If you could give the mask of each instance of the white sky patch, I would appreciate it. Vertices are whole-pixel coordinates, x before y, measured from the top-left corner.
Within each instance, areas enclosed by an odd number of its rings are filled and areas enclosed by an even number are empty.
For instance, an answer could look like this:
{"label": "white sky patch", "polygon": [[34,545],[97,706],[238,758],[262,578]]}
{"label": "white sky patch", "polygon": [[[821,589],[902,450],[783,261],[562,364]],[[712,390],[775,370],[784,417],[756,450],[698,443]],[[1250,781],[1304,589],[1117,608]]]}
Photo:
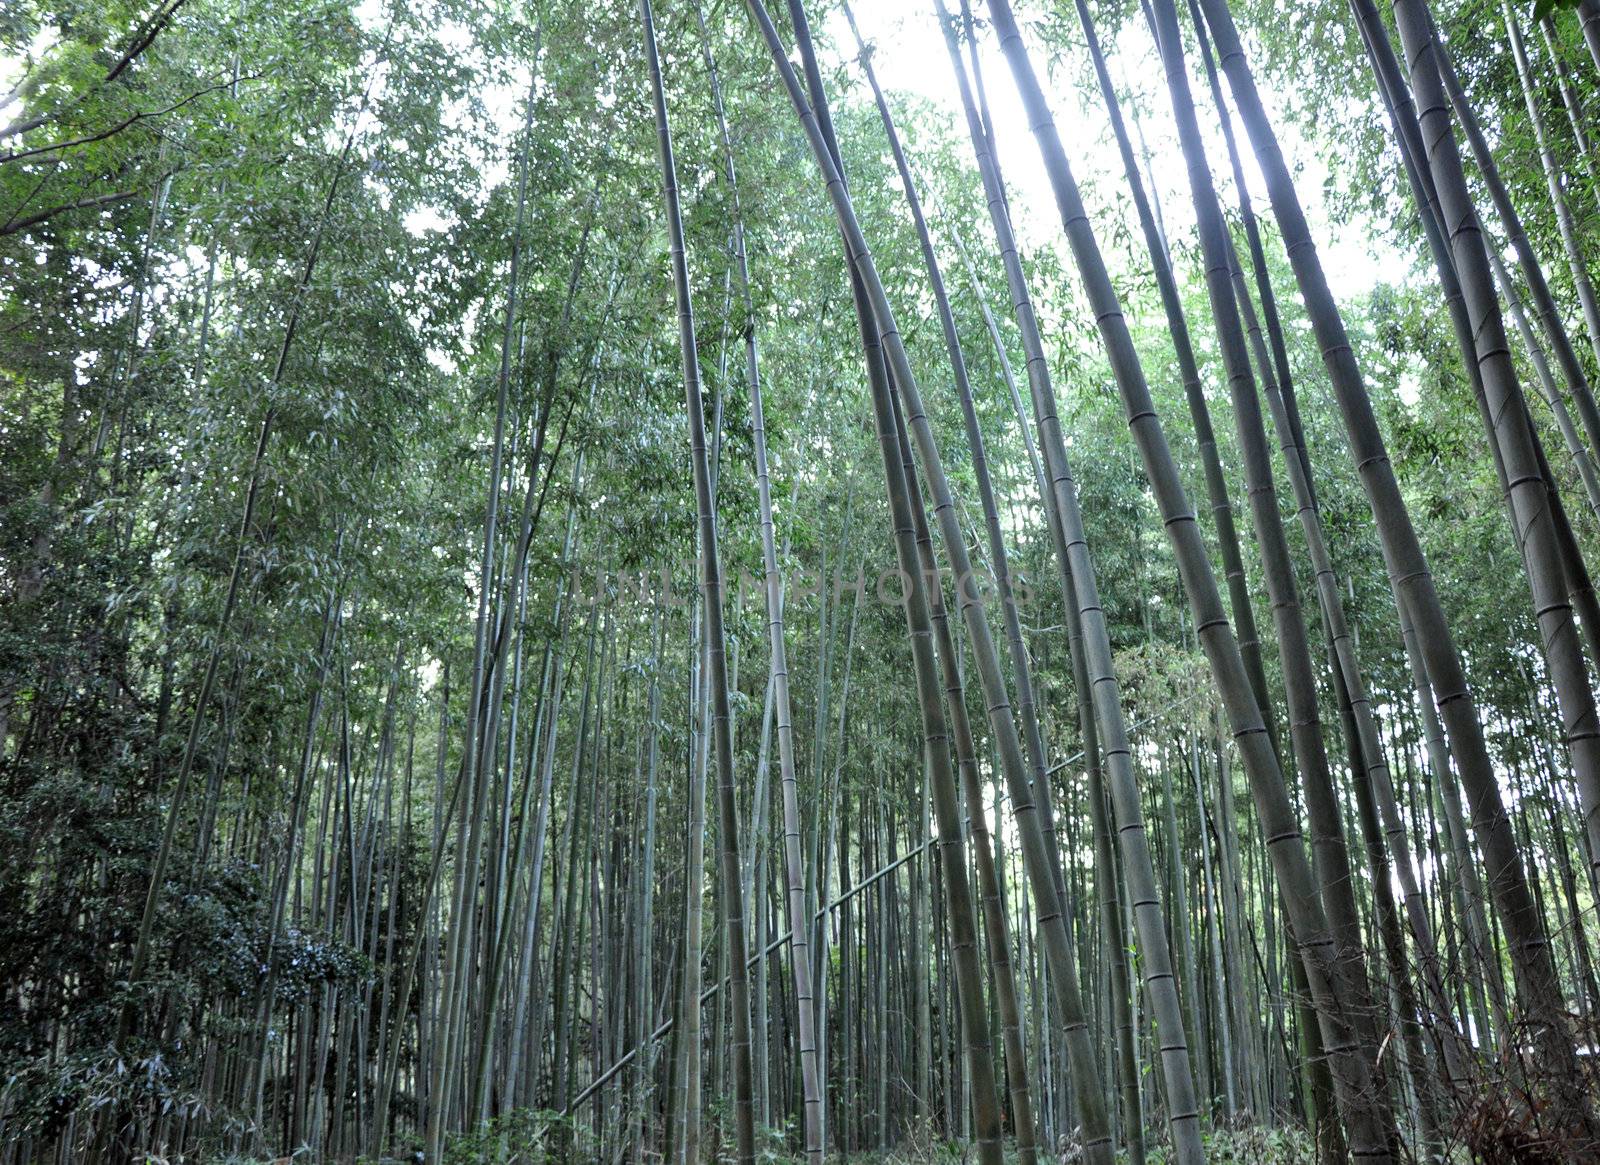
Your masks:
{"label": "white sky patch", "polygon": [[451,219],[447,218],[437,207],[427,206],[406,213],[403,219],[404,228],[415,237],[430,232],[447,230],[451,224]]}
{"label": "white sky patch", "polygon": [[1416,369],[1408,368],[1402,371],[1395,387],[1396,393],[1408,407],[1415,407],[1421,399],[1422,391],[1422,383],[1421,378]]}
{"label": "white sky patch", "polygon": [[59,28],[47,24],[32,40],[23,55],[0,54],[0,95],[10,95],[0,106],[0,115],[5,115],[23,95],[15,90],[31,68],[53,49],[59,41]]}

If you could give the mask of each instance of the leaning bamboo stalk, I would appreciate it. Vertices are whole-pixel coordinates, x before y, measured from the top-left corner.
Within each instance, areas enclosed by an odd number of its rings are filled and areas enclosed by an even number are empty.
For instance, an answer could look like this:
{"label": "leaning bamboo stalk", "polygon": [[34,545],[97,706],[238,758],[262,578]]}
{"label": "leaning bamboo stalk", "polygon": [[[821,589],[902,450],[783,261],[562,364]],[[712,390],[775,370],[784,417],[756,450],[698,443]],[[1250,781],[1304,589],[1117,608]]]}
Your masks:
{"label": "leaning bamboo stalk", "polygon": [[1576,427],[1551,371],[1546,353],[1529,320],[1519,292],[1498,253],[1491,249],[1489,255],[1499,289],[1534,372],[1536,382],[1555,420],[1564,445],[1577,473],[1591,511],[1600,521],[1600,472]]}
{"label": "leaning bamboo stalk", "polygon": [[1548,14],[1538,19],[1541,35],[1552,64],[1570,132],[1587,171],[1596,199],[1600,201],[1600,185],[1596,181],[1600,174],[1597,170],[1597,160],[1586,117],[1569,68],[1560,51],[1558,36],[1553,22]]}
{"label": "leaning bamboo stalk", "polygon": [[1086,0],[1076,0],[1078,16],[1111,125],[1155,277],[1201,459],[1207,496],[1218,543],[1229,600],[1229,610],[1252,686],[1270,732],[1276,736],[1273,709],[1269,697],[1260,640],[1243,561],[1235,516],[1198,364],[1169,255],[1168,239],[1158,222],[1159,204],[1148,191],[1130,140],[1122,110]]}
{"label": "leaning bamboo stalk", "polygon": [[[1059,855],[1056,851],[1046,761],[1032,694],[1031,669],[1023,640],[1010,569],[982,436],[973,401],[967,370],[943,278],[910,168],[864,44],[861,62],[877,103],[918,235],[954,378],[985,519],[985,527],[996,586],[1002,607],[1018,696],[1018,710],[1023,723],[1040,830],[1044,842],[1058,899],[1065,893]],[[1099,1088],[1095,1063],[1074,1061],[1075,1078],[1082,1088]],[[1066,1013],[1082,1012],[1081,997]],[[1064,982],[1060,986],[1077,995],[1076,984]],[[1081,1050],[1081,1041],[1069,1041],[1069,1050]],[[957,583],[962,589],[974,585],[971,581]],[[1017,1116],[1020,1138],[1023,1121]],[[845,12],[855,26],[848,6]],[[1008,1052],[1008,1071],[1012,1053]]]}
{"label": "leaning bamboo stalk", "polygon": [[[1528,288],[1533,308],[1565,379],[1593,451],[1600,457],[1600,407],[1544,272],[1476,116],[1457,79],[1448,57],[1435,38],[1429,37],[1435,49],[1433,70],[1463,131],[1492,206],[1511,245]],[[1579,253],[1576,258],[1576,286],[1585,320],[1592,331],[1600,331],[1600,314]],[[1573,228],[1563,199],[1553,205],[1566,243]],[[1434,127],[1431,121],[1444,111],[1434,111],[1424,107],[1418,112],[1424,134]],[[1428,168],[1432,150],[1425,150],[1419,157],[1420,166]],[[1596,352],[1600,354],[1600,339],[1590,336]],[[1463,269],[1459,274],[1464,284],[1468,281],[1468,273]],[[1520,47],[1520,39],[1514,43],[1514,50]],[[1413,79],[1418,66],[1412,65]]]}
{"label": "leaning bamboo stalk", "polygon": [[[946,22],[947,43],[957,74],[990,210],[1023,340],[1038,433],[1052,487],[1050,493],[1061,533],[1056,547],[1067,601],[1075,606],[1081,623],[1085,686],[1091,693],[1111,779],[1110,791],[1145,979],[1159,1032],[1159,1051],[1168,1100],[1168,1121],[1181,1156],[1200,1155],[1198,1108],[1160,897],[1132,764],[1132,750],[1112,662],[1109,632],[1087,543],[1039,330],[1011,230],[1004,192],[988,143],[988,136],[976,112],[953,39],[953,30],[941,3],[939,10]],[[1137,1119],[1137,1107],[1129,1101],[1130,1122]]]}
{"label": "leaning bamboo stalk", "polygon": [[1579,0],[1577,8],[1581,31],[1597,70],[1600,70],[1600,0]]}
{"label": "leaning bamboo stalk", "polygon": [[[996,649],[962,530],[955,512],[954,500],[925,408],[893,316],[863,239],[854,246],[853,259],[872,295],[874,312],[890,361],[890,366],[930,491],[943,548],[954,577],[958,606],[967,630],[1007,784],[1011,792],[1013,813],[1018,826],[1026,868],[1039,906],[1039,919],[1062,990],[1075,988],[1075,968],[1056,881],[1042,829],[1037,796],[1030,790],[1026,767]],[[1085,1150],[1092,1156],[1109,1153],[1109,1128],[1102,1122],[1099,1128],[1085,1125]]]}
{"label": "leaning bamboo stalk", "polygon": [[[1473,330],[1442,224],[1437,193],[1426,161],[1422,133],[1410,95],[1373,0],[1351,0],[1377,80],[1379,92],[1395,133],[1403,163],[1441,283],[1466,372],[1487,431],[1493,432],[1478,361],[1468,355],[1474,349]],[[1459,883],[1466,889],[1468,938],[1480,978],[1488,983],[1500,1032],[1509,1030],[1498,961],[1491,954],[1482,909],[1483,895],[1463,826],[1459,792],[1454,781],[1441,778],[1439,785],[1453,847],[1457,851]],[[1419,695],[1431,764],[1438,776],[1449,777],[1450,759],[1430,693],[1432,689],[1410,611],[1391,564],[1390,578],[1414,685]],[[1569,578],[1569,586],[1582,612],[1585,631],[1592,641],[1600,618],[1582,598],[1584,591]],[[1490,449],[1503,494],[1508,496],[1505,464],[1497,443],[1490,441]],[[1492,784],[1481,794],[1494,816],[1504,817],[1498,786]],[[1570,540],[1571,532],[1559,513],[1560,500],[1551,483],[1552,515],[1557,518],[1558,533]],[[1509,282],[1502,273],[1501,282],[1515,311]],[[1582,561],[1574,550],[1570,562]],[[1523,320],[1525,339],[1532,340]],[[1579,448],[1574,434],[1570,448]]]}
{"label": "leaning bamboo stalk", "polygon": [[1094,311],[1132,431],[1176,555],[1197,628],[1247,770],[1273,864],[1307,970],[1353,1152],[1377,1160],[1389,1159],[1389,1118],[1374,1087],[1370,1066],[1359,1050],[1345,1002],[1339,997],[1334,942],[1304,850],[1280,766],[1273,750],[1191,508],[1153,404],[1140,362],[1045,97],[1008,2],[993,0],[991,11],[1000,43],[1009,62],[1054,189],[1065,231]]}
{"label": "leaning bamboo stalk", "polygon": [[896,409],[897,433],[919,549],[919,566],[928,580],[929,604],[961,790],[965,800],[970,842],[973,850],[996,1012],[1002,1036],[1006,1075],[1020,1160],[1032,1163],[1038,1158],[1031,1094],[1027,1079],[1015,969],[1012,962],[1010,929],[1003,900],[1003,883],[994,852],[998,829],[992,832],[987,823],[977,752],[965,704],[966,697],[943,595],[943,585],[934,554],[923,503],[914,475],[915,467],[901,414]]}
{"label": "leaning bamboo stalk", "polygon": [[[1138,1165],[1145,1157],[1142,1101],[1136,1047],[1137,1042],[1120,885],[1094,703],[1083,643],[1082,617],[1072,583],[1068,551],[1052,491],[1036,448],[1004,344],[969,255],[957,237],[957,243],[999,362],[1062,575],[1070,658],[1082,750],[1073,760],[1083,759],[1088,777],[1088,799],[1093,837],[1097,911],[1105,953],[1110,963],[1112,1051],[1109,1055],[1122,1108],[1122,1137],[1131,1161]],[[990,202],[998,237],[1011,237],[1003,209]],[[999,179],[986,140],[974,137],[974,147]],[[1050,789],[1049,778],[1067,762],[1047,768],[1038,787]],[[973,73],[976,80],[978,62],[973,51]],[[1021,297],[1027,295],[1025,284],[1019,283]],[[960,76],[959,57],[953,61]]]}
{"label": "leaning bamboo stalk", "polygon": [[[1276,375],[1211,181],[1188,88],[1174,0],[1154,0],[1163,53],[1199,213],[1209,286],[1230,381],[1258,533],[1263,549],[1290,704],[1295,748],[1310,810],[1325,907],[1346,945],[1347,985],[1359,1022],[1370,1026],[1372,1009],[1362,951],[1363,943],[1340,811],[1324,746],[1311,659],[1273,485],[1266,433],[1245,346],[1246,324],[1284,449],[1286,464],[1316,576],[1317,592],[1363,734],[1361,744],[1365,767],[1357,776],[1374,784],[1385,820],[1433,1000],[1447,1024],[1449,1014],[1432,939],[1371,712],[1354,654],[1335,577],[1311,491],[1308,452],[1296,442],[1276,385]],[[1454,1040],[1447,1040],[1445,1056],[1460,1080],[1460,1065]],[[1375,1033],[1365,1031],[1371,1053],[1376,1054]],[[1234,178],[1243,187],[1237,164]]]}
{"label": "leaning bamboo stalk", "polygon": [[1548,936],[1538,913],[1498,789],[1483,730],[1455,642],[1404,501],[1340,311],[1330,289],[1286,163],[1265,111],[1225,0],[1199,0],[1266,181],[1271,202],[1341,413],[1351,450],[1397,590],[1417,632],[1416,639],[1470,804],[1471,820],[1482,847],[1490,885],[1504,925],[1519,983],[1539,1010],[1549,1016],[1560,1006]]}
{"label": "leaning bamboo stalk", "polygon": [[[1579,231],[1563,185],[1561,172],[1542,113],[1535,95],[1528,53],[1509,0],[1502,0],[1501,9],[1522,95],[1536,143],[1550,201],[1589,339],[1591,350],[1600,361],[1600,310]],[[1440,55],[1442,71],[1453,102],[1458,103],[1462,116],[1470,108],[1447,57]]]}
{"label": "leaning bamboo stalk", "polygon": [[[998,1163],[1001,1156],[999,1118],[977,959],[976,934],[967,879],[954,775],[950,766],[947,725],[942,711],[931,636],[932,630],[897,441],[890,392],[883,369],[879,335],[893,365],[897,381],[913,381],[911,370],[883,290],[829,142],[818,119],[825,106],[818,86],[808,102],[762,0],[748,0],[748,7],[761,32],[802,125],[827,188],[857,282],[859,322],[867,355],[877,430],[894,519],[898,563],[904,579],[910,580],[905,606],[913,648],[926,747],[934,772],[933,789],[940,823],[942,867],[946,888],[968,1066],[973,1088],[974,1129],[981,1161]],[[803,6],[794,2],[792,11],[803,18]],[[814,58],[808,54],[808,73],[814,72]]]}
{"label": "leaning bamboo stalk", "polygon": [[[1415,0],[1396,0],[1394,10],[1411,69],[1411,84],[1420,109],[1428,157],[1457,272],[1473,326],[1477,359],[1494,428],[1490,433],[1504,457],[1515,520],[1522,537],[1525,563],[1546,658],[1557,695],[1593,850],[1600,849],[1600,720],[1573,620],[1545,482],[1525,401],[1512,364],[1490,269],[1447,114],[1446,87],[1438,67],[1438,54],[1426,5]],[[1551,995],[1531,1016],[1537,1026],[1534,1038],[1555,1073],[1578,1072],[1571,1041],[1555,1006],[1560,987],[1551,987]],[[1588,1123],[1587,1105],[1570,1095],[1561,1118]]]}
{"label": "leaning bamboo stalk", "polygon": [[[1405,168],[1441,282],[1457,340],[1486,432],[1520,554],[1528,554],[1513,506],[1503,451],[1496,436],[1500,424],[1485,390],[1483,371],[1476,357],[1475,332],[1446,235],[1436,184],[1430,171],[1421,124],[1372,0],[1352,0],[1382,97],[1394,128]],[[1452,89],[1460,116],[1503,224],[1514,243],[1534,301],[1543,304],[1540,317],[1560,360],[1581,415],[1592,395],[1530,247],[1469,106],[1456,85]],[[1567,588],[1592,657],[1600,660],[1600,605],[1552,475],[1548,471],[1539,437],[1529,424],[1534,451],[1546,483],[1558,552],[1563,564]],[[1543,385],[1549,370],[1513,299],[1515,294],[1502,274],[1498,276]],[[1570,450],[1583,449],[1580,473],[1591,452],[1564,431]],[[1438,57],[1447,83],[1451,76],[1447,56]],[[1553,385],[1544,384],[1547,398],[1560,400]],[[1490,260],[1498,272],[1503,265],[1489,246]]]}

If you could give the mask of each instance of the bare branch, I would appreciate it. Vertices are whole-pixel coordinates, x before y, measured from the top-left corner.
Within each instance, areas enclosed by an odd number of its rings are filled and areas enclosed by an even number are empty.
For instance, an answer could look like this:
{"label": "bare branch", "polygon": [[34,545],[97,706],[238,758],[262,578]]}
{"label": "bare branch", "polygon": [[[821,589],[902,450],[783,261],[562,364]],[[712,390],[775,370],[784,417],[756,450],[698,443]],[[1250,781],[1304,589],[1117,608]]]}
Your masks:
{"label": "bare branch", "polygon": [[54,207],[22,219],[0,224],[0,236],[18,233],[67,211],[112,205],[134,198],[138,192],[134,190],[128,190],[88,197]]}
{"label": "bare branch", "polygon": [[188,0],[173,0],[158,10],[135,36],[134,41],[108,73],[103,83],[111,83],[148,48],[153,41],[167,26]]}
{"label": "bare branch", "polygon": [[[82,137],[0,155],[0,165],[103,140],[113,136],[141,121],[164,116],[176,111],[206,95],[231,86],[235,82],[231,79],[207,87],[161,109],[148,111],[138,111],[102,131]],[[239,80],[255,79],[253,75]]]}
{"label": "bare branch", "polygon": [[[0,140],[37,129],[60,116],[65,110],[80,104],[91,93],[116,80],[150,45],[189,0],[163,0],[158,9],[136,32],[131,43],[105,77],[61,107],[28,117],[19,118],[0,128]],[[0,101],[0,109],[14,101],[28,80],[25,76]]]}

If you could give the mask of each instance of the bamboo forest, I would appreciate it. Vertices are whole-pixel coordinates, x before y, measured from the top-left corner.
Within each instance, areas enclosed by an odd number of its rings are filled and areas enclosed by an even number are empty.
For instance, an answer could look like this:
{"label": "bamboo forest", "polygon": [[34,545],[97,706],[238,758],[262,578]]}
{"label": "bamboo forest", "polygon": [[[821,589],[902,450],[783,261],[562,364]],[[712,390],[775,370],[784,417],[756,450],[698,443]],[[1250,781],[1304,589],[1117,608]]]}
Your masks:
{"label": "bamboo forest", "polygon": [[5,0],[0,5],[0,1165],[714,1163],[1431,1165],[1600,1162],[1600,591],[1600,70],[1600,0],[177,0]]}

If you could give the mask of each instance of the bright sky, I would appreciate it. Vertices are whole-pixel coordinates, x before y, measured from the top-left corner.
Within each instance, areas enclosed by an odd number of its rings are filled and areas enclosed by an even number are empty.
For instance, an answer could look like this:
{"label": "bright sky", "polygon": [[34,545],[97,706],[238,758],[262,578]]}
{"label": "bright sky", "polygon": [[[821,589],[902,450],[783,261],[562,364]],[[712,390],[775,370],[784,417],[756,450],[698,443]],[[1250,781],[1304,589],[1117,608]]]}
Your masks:
{"label": "bright sky", "polygon": [[[959,95],[931,0],[877,0],[857,5],[856,14],[863,36],[878,49],[872,62],[887,93],[913,94],[949,110],[957,125],[964,126]],[[1273,118],[1290,163],[1305,165],[1296,187],[1310,217],[1333,290],[1342,299],[1366,292],[1378,283],[1402,283],[1408,271],[1407,257],[1377,237],[1369,223],[1355,220],[1332,227],[1321,199],[1327,169],[1309,143],[1284,118]],[[1061,232],[1053,195],[1004,60],[992,36],[982,36],[981,61],[1002,164],[1013,198],[1013,209],[1021,242],[1031,247],[1054,245]],[[1104,44],[1113,78],[1125,94],[1133,80],[1145,98],[1142,129],[1150,152],[1156,192],[1170,234],[1192,229],[1186,168],[1170,120],[1159,58],[1142,22],[1128,22],[1116,44]],[[1069,80],[1080,66],[1087,69],[1087,52],[1075,40],[1073,61],[1062,61],[1053,85],[1038,42],[1030,41],[1035,63],[1051,92],[1052,108],[1080,184],[1092,176],[1109,186],[1123,184],[1122,166],[1102,107],[1082,101]],[[1207,147],[1213,173],[1221,180],[1230,171],[1220,131],[1212,131]],[[826,29],[841,52],[854,56],[854,44],[842,13],[829,20]],[[1246,175],[1258,213],[1268,213],[1264,186],[1254,160],[1247,152]],[[1209,95],[1202,80],[1190,77],[1204,128]],[[1272,89],[1263,83],[1263,93],[1272,114]],[[1242,145],[1249,147],[1235,118]],[[1136,223],[1129,221],[1128,228],[1138,237]],[[1096,230],[1106,244],[1104,227]]]}

